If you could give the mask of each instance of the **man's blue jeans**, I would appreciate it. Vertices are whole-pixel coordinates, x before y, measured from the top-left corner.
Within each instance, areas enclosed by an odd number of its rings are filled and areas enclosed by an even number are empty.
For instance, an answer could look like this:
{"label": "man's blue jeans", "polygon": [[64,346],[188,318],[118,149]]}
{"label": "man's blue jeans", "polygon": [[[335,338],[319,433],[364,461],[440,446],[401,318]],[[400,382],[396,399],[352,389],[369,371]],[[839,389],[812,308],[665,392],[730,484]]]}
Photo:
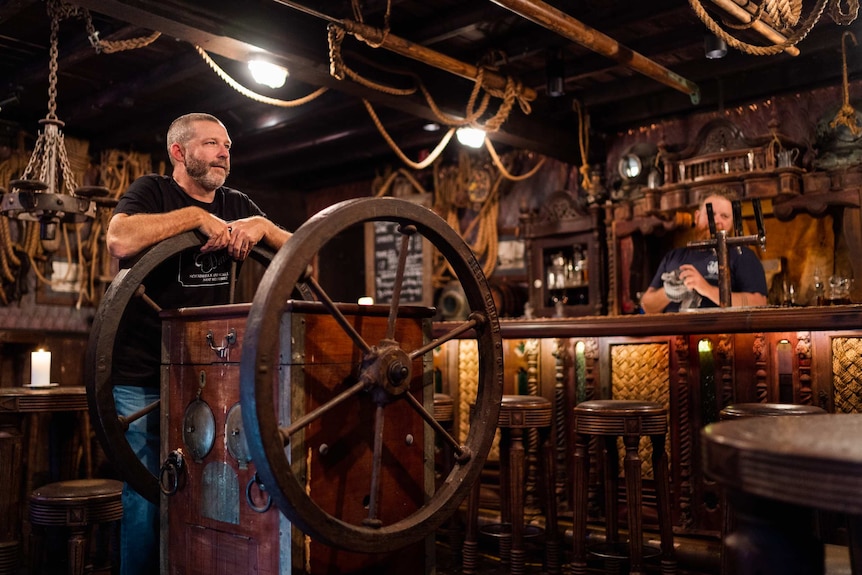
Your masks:
{"label": "man's blue jeans", "polygon": [[[148,501],[125,483],[122,496],[123,514],[121,525],[120,550],[120,575],[151,575],[159,573],[159,511],[158,506]],[[159,410],[155,410],[147,415],[131,423],[125,435],[129,445],[147,469],[154,475],[158,475],[160,467],[159,456],[160,435],[159,424]],[[160,399],[159,389],[142,387],[122,386],[114,386],[113,391],[117,413],[121,416],[127,416]]]}

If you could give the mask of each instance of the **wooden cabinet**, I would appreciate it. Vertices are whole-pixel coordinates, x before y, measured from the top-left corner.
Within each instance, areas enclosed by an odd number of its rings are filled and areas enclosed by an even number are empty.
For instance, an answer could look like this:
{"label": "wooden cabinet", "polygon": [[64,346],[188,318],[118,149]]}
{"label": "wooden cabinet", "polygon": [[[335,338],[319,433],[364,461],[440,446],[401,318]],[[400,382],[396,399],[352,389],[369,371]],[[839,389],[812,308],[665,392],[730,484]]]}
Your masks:
{"label": "wooden cabinet", "polygon": [[529,289],[529,301],[536,317],[571,317],[606,313],[606,278],[603,221],[603,210],[597,206],[579,207],[575,198],[565,190],[553,193],[539,214],[525,216],[523,226],[525,239]]}

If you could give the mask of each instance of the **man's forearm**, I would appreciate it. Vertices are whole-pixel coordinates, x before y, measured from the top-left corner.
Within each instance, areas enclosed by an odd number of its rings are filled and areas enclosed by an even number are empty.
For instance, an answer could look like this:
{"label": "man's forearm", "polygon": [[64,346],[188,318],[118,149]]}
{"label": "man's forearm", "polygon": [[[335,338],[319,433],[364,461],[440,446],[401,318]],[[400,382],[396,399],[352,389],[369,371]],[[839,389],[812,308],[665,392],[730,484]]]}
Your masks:
{"label": "man's forearm", "polygon": [[189,207],[169,212],[152,214],[136,214],[132,215],[118,214],[113,217],[108,227],[107,238],[108,249],[112,256],[123,259],[135,256],[143,250],[159,242],[184,232],[196,229],[201,226],[201,215],[206,213],[198,207]]}
{"label": "man's forearm", "polygon": [[268,225],[262,241],[268,246],[276,250],[277,250],[290,238],[292,234],[268,220],[267,221]]}

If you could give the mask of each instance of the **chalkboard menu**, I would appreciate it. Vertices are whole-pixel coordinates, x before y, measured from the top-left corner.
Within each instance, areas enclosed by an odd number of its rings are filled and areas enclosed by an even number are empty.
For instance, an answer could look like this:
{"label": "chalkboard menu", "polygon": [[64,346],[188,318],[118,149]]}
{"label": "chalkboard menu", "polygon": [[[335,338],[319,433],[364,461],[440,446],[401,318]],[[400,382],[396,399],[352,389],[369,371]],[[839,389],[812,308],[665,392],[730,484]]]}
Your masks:
{"label": "chalkboard menu", "polygon": [[[399,223],[388,222],[371,222],[366,225],[366,293],[372,296],[375,303],[391,303],[398,269],[399,255],[402,242],[402,234],[398,231]],[[401,287],[400,304],[431,305],[432,297],[430,282],[431,262],[429,243],[417,232],[411,236],[408,245],[408,253]]]}

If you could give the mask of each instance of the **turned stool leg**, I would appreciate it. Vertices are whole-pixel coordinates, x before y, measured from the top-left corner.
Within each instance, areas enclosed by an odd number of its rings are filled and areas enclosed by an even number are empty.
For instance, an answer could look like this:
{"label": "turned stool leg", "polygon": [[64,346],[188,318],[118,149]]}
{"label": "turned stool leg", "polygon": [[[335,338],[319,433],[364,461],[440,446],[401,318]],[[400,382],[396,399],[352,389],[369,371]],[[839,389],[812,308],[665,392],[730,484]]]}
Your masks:
{"label": "turned stool leg", "polygon": [[81,526],[72,527],[67,545],[68,553],[68,575],[83,575],[86,561],[87,549],[87,545],[86,528]]}
{"label": "turned stool leg", "polygon": [[500,487],[500,511],[501,523],[498,534],[498,552],[501,563],[509,564],[511,560],[512,537],[511,484],[510,479],[512,458],[511,453],[512,437],[509,429],[503,427],[500,431],[499,453],[500,467],[499,483]]}
{"label": "turned stool leg", "polygon": [[573,469],[574,473],[573,482],[573,552],[572,575],[587,575],[586,549],[588,504],[589,472],[589,435],[576,434],[573,458]]}
{"label": "turned stool leg", "polygon": [[640,436],[636,435],[625,435],[624,442],[626,451],[625,458],[625,469],[626,493],[628,512],[629,545],[630,551],[630,575],[643,574],[643,539],[642,516],[642,479],[641,475],[642,463],[638,451]]}
{"label": "turned stool leg", "polygon": [[463,575],[475,575],[477,567],[478,555],[478,520],[480,499],[481,477],[477,477],[468,497],[466,525],[465,540],[463,544],[462,557],[462,571]]}
{"label": "turned stool leg", "polygon": [[43,572],[44,560],[44,529],[33,524],[29,538],[29,551],[28,553],[30,565],[30,575],[39,575]]}
{"label": "turned stool leg", "polygon": [[544,477],[543,485],[546,525],[545,533],[546,563],[545,567],[548,575],[558,575],[560,571],[560,554],[558,530],[558,522],[555,491],[556,486],[555,459],[555,447],[551,428],[540,428],[540,436],[541,454]]}
{"label": "turned stool leg", "polygon": [[[618,553],[619,533],[619,466],[616,436],[607,436],[599,440],[598,444],[601,451],[601,459],[603,463],[603,477],[605,509],[606,533],[606,540],[607,548],[612,554]],[[620,568],[620,559],[616,557],[607,557],[604,562],[604,570],[607,575],[618,575]]]}
{"label": "turned stool leg", "polygon": [[525,469],[526,455],[523,440],[523,429],[519,428],[510,429],[510,435],[508,475],[507,487],[509,496],[509,512],[508,521],[511,527],[510,571],[511,575],[523,575],[525,563],[524,534],[524,501],[523,488],[525,481]]}
{"label": "turned stool leg", "polygon": [[657,497],[657,507],[660,530],[660,542],[662,555],[661,564],[661,575],[675,575],[677,571],[677,564],[675,559],[672,529],[668,470],[669,466],[667,454],[665,450],[665,435],[652,435],[651,440],[653,449],[652,458]]}
{"label": "turned stool leg", "polygon": [[848,530],[849,549],[851,568],[852,575],[858,575],[862,574],[862,517],[851,515],[846,518]]}

